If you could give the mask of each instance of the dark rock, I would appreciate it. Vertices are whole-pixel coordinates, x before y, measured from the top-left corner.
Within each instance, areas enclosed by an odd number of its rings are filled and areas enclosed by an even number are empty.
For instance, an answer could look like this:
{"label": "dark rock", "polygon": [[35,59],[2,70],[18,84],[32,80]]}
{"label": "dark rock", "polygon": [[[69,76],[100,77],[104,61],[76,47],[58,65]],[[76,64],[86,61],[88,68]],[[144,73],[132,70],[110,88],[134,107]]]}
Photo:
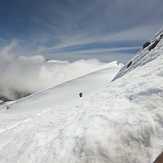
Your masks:
{"label": "dark rock", "polygon": [[132,62],[131,60],[127,65],[127,69],[128,68],[131,66]]}
{"label": "dark rock", "polygon": [[160,40],[156,40],[149,48],[148,50],[150,51],[156,47]]}
{"label": "dark rock", "polygon": [[150,45],[150,42],[145,42],[143,45],[143,49],[144,49]]}

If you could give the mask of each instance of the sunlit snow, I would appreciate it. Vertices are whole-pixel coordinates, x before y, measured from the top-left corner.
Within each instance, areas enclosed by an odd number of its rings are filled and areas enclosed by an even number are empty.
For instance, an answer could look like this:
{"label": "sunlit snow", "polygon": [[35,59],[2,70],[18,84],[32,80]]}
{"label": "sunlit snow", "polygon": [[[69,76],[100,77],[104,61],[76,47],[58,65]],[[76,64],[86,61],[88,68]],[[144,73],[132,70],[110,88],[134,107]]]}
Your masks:
{"label": "sunlit snow", "polygon": [[[19,100],[14,103],[1,106],[0,121],[0,163],[152,163],[155,159],[163,150],[163,59],[163,40],[161,39],[158,45],[150,52],[146,49],[142,50],[132,61],[130,66],[124,66],[116,76],[116,72],[121,68],[115,62],[110,64],[107,69],[101,70],[71,81],[62,84]],[[79,92],[83,92],[83,97],[79,98]]]}

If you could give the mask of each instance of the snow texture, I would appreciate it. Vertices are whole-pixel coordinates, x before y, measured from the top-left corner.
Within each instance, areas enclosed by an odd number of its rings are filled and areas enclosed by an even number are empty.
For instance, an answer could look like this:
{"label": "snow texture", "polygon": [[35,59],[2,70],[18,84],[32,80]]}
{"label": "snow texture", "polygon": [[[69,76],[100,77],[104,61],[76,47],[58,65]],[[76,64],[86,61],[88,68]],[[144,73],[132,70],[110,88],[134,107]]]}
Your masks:
{"label": "snow texture", "polygon": [[[108,68],[62,84],[60,85],[35,94],[27,98],[24,98],[11,104],[1,106],[0,121],[0,163],[91,163],[152,163],[155,159],[163,150],[163,59],[163,40],[161,39],[156,47],[150,51],[146,49],[140,51],[139,55],[132,59],[132,63],[129,67],[125,65],[116,76],[112,82],[111,81],[119,68],[116,63],[112,63]],[[83,96],[81,99],[78,93],[83,91]]]}

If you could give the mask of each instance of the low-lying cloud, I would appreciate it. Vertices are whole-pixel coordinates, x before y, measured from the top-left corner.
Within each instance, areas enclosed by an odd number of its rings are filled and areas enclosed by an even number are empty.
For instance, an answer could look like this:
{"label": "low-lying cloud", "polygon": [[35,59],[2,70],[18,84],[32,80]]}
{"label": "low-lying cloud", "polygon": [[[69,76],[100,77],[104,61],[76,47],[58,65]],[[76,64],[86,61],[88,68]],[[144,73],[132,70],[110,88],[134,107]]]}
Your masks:
{"label": "low-lying cloud", "polygon": [[87,60],[81,60],[72,62],[66,61],[48,60],[44,57],[40,55],[33,56],[29,56],[17,55],[16,51],[17,43],[13,42],[8,45],[0,49],[0,97],[5,97],[13,100],[44,89],[55,86],[64,82],[78,77],[84,75],[97,69],[106,64],[104,64],[95,59]]}

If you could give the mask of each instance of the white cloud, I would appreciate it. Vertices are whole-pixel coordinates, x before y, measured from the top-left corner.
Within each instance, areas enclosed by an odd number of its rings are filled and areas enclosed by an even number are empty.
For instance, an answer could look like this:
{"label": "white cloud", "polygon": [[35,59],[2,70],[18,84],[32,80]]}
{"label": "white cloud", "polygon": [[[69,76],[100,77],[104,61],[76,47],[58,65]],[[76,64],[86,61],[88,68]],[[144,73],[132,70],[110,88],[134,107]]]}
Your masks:
{"label": "white cloud", "polygon": [[[75,46],[80,46],[89,44],[94,43],[108,43],[109,46],[109,43],[123,41],[142,41],[150,39],[154,34],[157,31],[161,28],[161,25],[159,24],[151,25],[147,24],[149,25],[141,25],[126,29],[121,30],[113,33],[108,33],[98,35],[94,34],[95,35],[87,34],[76,34],[69,36],[65,36],[61,37],[61,39],[60,43],[53,45],[55,46],[47,47],[39,47],[38,49],[38,53],[47,53],[50,51],[56,51],[61,50],[64,48]],[[112,51],[112,50],[113,49],[109,50]],[[131,46],[130,48],[132,48]]]}
{"label": "white cloud", "polygon": [[44,57],[40,55],[27,57],[22,55],[17,55],[16,51],[18,44],[16,41],[14,41],[5,47],[0,49],[0,79],[1,77],[0,84],[0,95],[9,98],[14,99],[18,97],[18,96],[22,96],[33,92],[51,87],[72,79],[86,74],[93,71],[98,68],[99,68],[105,64],[103,63],[102,63],[97,60],[81,60],[73,62],[65,61],[47,61]]}

